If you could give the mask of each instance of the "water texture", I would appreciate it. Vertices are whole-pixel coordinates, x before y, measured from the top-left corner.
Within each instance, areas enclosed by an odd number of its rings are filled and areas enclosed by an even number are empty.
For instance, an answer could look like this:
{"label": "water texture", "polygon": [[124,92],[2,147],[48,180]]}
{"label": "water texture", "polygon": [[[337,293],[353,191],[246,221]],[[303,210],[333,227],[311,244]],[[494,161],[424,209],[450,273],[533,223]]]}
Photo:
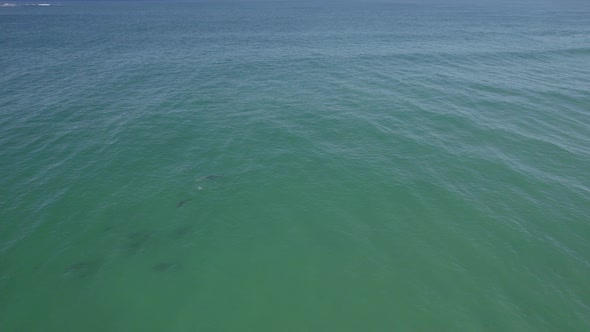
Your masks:
{"label": "water texture", "polygon": [[58,7],[0,7],[0,330],[9,331],[590,331],[590,49],[590,6],[584,2],[532,2],[522,4],[400,3],[218,2],[199,3],[65,2]]}

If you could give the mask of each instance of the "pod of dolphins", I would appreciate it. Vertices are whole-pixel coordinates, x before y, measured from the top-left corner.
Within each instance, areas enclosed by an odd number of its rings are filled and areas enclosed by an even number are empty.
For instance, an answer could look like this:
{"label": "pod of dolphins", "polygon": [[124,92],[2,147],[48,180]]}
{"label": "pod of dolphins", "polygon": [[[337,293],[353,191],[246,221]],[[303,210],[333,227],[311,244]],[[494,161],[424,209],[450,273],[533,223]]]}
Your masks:
{"label": "pod of dolphins", "polygon": [[[64,271],[64,275],[83,279],[91,276],[98,272],[103,264],[102,259],[94,258],[74,263],[68,266]],[[144,250],[148,243],[153,241],[152,233],[145,231],[127,233],[124,239],[123,251],[130,255],[136,254]],[[182,268],[182,264],[175,262],[160,262],[152,267],[153,271],[162,272]],[[190,232],[191,227],[185,225],[180,227],[173,232],[172,239],[178,239]],[[215,174],[201,177],[196,179],[197,183],[202,181],[213,180],[223,177],[222,175],[213,175]],[[186,198],[177,203],[176,208],[180,208],[186,203],[194,199],[192,198]],[[108,226],[104,231],[110,231],[114,227]],[[199,185],[198,190],[202,189]]]}

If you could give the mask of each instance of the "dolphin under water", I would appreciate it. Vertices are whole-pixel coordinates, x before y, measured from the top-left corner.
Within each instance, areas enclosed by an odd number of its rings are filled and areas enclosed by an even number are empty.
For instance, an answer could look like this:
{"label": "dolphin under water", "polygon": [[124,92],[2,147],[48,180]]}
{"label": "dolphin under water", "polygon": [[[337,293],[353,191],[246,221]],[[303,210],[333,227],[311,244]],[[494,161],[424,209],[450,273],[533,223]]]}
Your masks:
{"label": "dolphin under water", "polygon": [[222,175],[218,175],[212,174],[214,175],[209,175],[202,177],[198,179],[196,180],[198,181],[209,180],[213,180],[223,177]]}
{"label": "dolphin under water", "polygon": [[192,200],[192,198],[188,198],[186,199],[185,199],[179,202],[176,207],[178,208],[182,207],[185,203]]}
{"label": "dolphin under water", "polygon": [[196,182],[194,189],[201,190],[204,189],[200,186],[199,185],[200,182],[208,180],[215,180],[224,176],[222,175],[210,174],[212,175],[208,175],[200,177],[195,180]]}

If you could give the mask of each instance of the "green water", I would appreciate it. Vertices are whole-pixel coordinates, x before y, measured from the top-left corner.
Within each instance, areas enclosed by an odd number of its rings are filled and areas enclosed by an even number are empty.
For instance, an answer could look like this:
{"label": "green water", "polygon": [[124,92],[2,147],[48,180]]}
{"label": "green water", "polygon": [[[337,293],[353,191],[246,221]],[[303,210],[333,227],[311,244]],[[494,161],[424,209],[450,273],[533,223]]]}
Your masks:
{"label": "green water", "polygon": [[584,331],[590,327],[590,7],[584,2],[553,3],[539,1],[526,4],[470,4],[324,3],[64,3],[55,7],[0,7],[0,331]]}

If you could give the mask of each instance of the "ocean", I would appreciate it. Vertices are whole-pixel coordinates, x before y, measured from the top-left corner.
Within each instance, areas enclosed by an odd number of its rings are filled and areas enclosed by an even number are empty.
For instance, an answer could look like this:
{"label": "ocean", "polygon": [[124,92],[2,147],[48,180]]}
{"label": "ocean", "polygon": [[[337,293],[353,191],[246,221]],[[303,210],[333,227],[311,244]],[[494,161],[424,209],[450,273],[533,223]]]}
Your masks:
{"label": "ocean", "polygon": [[295,331],[589,331],[590,325],[590,3],[586,1],[464,2],[434,1],[405,3],[381,1],[313,2],[309,1],[111,2],[49,2],[50,6],[0,7],[0,331]]}

